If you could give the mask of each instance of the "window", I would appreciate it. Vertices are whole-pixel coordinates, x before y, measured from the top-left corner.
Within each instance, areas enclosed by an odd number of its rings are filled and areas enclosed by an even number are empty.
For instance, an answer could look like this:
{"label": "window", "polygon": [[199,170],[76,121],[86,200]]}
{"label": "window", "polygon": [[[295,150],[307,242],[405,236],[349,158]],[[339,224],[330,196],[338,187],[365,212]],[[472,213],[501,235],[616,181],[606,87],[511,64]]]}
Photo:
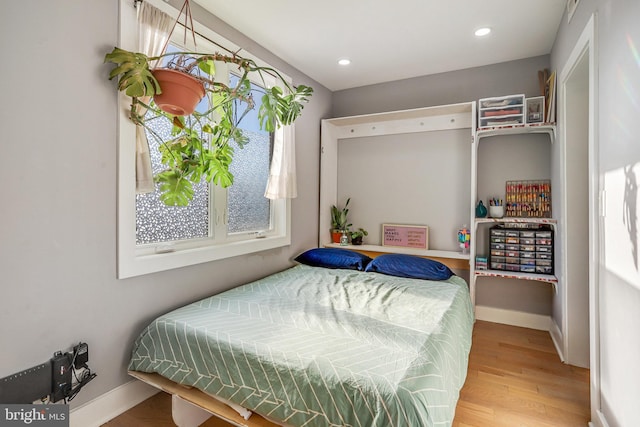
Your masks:
{"label": "window", "polygon": [[[195,239],[213,239],[217,242],[247,238],[253,238],[256,233],[266,235],[271,229],[271,201],[263,196],[269,174],[273,140],[273,135],[260,129],[257,112],[260,107],[260,100],[264,89],[253,83],[252,92],[256,105],[244,118],[241,124],[244,136],[248,139],[248,143],[236,148],[233,162],[230,169],[234,177],[234,185],[221,191],[210,191],[215,189],[204,180],[194,186],[194,197],[188,207],[168,206],[160,200],[160,193],[158,189],[152,193],[136,195],[136,242],[137,246],[150,245],[166,242],[177,242]],[[150,129],[147,133],[154,174],[162,171],[164,167],[161,162],[160,145],[169,141],[173,138],[171,134],[172,124],[165,116],[156,116],[151,110],[146,115]],[[222,227],[216,227],[215,216],[209,214],[212,209],[224,212]],[[209,99],[205,96],[196,109],[202,113],[210,109]],[[184,50],[178,45],[170,44],[167,52],[177,52]],[[232,87],[237,83],[238,77],[232,74],[228,77]],[[245,105],[239,105],[238,111],[244,111]],[[239,104],[245,104],[240,101],[235,101]],[[218,66],[226,71],[226,67]]]}
{"label": "window", "polygon": [[[194,186],[194,197],[188,207],[166,206],[159,198],[159,192],[135,195],[135,152],[135,127],[126,117],[127,97],[119,99],[122,111],[119,123],[119,156],[118,261],[118,277],[122,278],[280,247],[290,244],[289,221],[290,204],[288,200],[269,200],[263,196],[269,174],[274,135],[260,130],[257,116],[262,88],[253,81],[252,90],[257,106],[242,120],[241,127],[249,142],[242,148],[235,147],[234,159],[230,169],[234,176],[234,185],[225,189],[203,181]],[[154,136],[147,134],[154,174],[162,170],[158,146],[170,137],[171,125],[164,117],[151,121]],[[135,45],[136,23],[135,12],[129,3],[123,0],[121,6],[121,46]],[[210,40],[233,49],[233,45],[205,28],[196,25],[196,30],[205,36],[197,38],[197,51],[220,51]],[[176,29],[168,51],[192,49]],[[216,66],[217,79],[228,79],[231,85],[238,79],[224,63]],[[162,2],[151,1],[154,6],[174,16],[178,13]],[[285,139],[293,137],[292,129],[279,129]],[[202,112],[208,110],[206,96],[197,109]]]}

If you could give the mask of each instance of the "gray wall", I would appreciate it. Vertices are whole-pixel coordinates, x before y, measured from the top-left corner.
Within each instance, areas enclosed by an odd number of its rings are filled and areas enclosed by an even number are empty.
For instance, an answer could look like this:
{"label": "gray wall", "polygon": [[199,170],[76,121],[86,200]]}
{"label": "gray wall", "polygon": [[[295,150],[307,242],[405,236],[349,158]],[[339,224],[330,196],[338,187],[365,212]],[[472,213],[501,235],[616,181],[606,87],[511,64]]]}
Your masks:
{"label": "gray wall", "polygon": [[382,223],[424,225],[429,226],[429,249],[455,251],[459,250],[456,231],[470,220],[468,208],[470,193],[469,181],[470,147],[470,129],[425,132],[338,140],[338,199],[341,205],[350,196],[349,219],[354,229],[362,227],[370,233],[364,240],[367,244],[382,245]]}
{"label": "gray wall", "polygon": [[58,0],[54,2],[28,0],[3,4],[0,16],[2,63],[0,115],[3,165],[0,169],[0,262],[0,378],[48,360],[56,350],[65,350],[81,340],[89,344],[90,366],[98,375],[72,403],[74,407],[105,393],[130,380],[125,371],[133,339],[150,319],[172,308],[290,266],[292,256],[317,244],[319,171],[319,122],[330,112],[330,92],[211,17],[205,18],[194,4],[194,17],[217,25],[214,29],[294,77],[294,82],[312,85],[316,92],[296,126],[299,197],[293,201],[292,243],[290,247],[123,280],[116,280],[116,85],[106,80],[110,67],[102,63],[105,54],[117,44],[118,14],[117,1]]}
{"label": "gray wall", "polygon": [[591,14],[597,13],[597,59],[598,85],[596,104],[599,175],[602,189],[606,191],[606,216],[601,219],[601,245],[599,294],[594,307],[598,312],[600,337],[598,341],[601,394],[596,397],[595,407],[600,407],[610,427],[640,425],[640,413],[636,404],[640,401],[640,368],[637,362],[640,358],[640,257],[638,250],[640,237],[638,225],[639,216],[638,185],[640,174],[640,109],[640,65],[637,55],[640,45],[640,3],[636,0],[581,0],[571,22],[563,19],[551,56],[552,67],[562,69]]}
{"label": "gray wall", "polygon": [[361,87],[334,92],[332,100],[332,117],[338,117],[450,104],[463,102],[476,101],[481,98],[514,94],[524,94],[529,97],[540,96],[537,71],[549,67],[549,55],[474,68]]}
{"label": "gray wall", "polygon": [[[482,98],[522,93],[529,97],[540,96],[537,71],[549,67],[549,55],[521,60],[386,83],[334,92],[332,103],[332,116],[337,117],[474,101]],[[504,194],[504,181],[508,179],[527,179],[550,178],[550,155],[549,138],[529,135],[497,139],[492,137],[491,142],[485,141],[479,153],[483,158],[479,160],[478,195],[487,203],[486,197]],[[552,287],[547,284],[518,280],[487,278],[478,278],[476,304],[497,308],[523,311],[535,314],[550,315],[552,306]],[[449,233],[448,229],[443,232],[435,222],[429,233]],[[451,181],[449,187],[452,193],[458,191]],[[481,251],[485,240],[479,239]],[[415,188],[406,191],[415,192]]]}

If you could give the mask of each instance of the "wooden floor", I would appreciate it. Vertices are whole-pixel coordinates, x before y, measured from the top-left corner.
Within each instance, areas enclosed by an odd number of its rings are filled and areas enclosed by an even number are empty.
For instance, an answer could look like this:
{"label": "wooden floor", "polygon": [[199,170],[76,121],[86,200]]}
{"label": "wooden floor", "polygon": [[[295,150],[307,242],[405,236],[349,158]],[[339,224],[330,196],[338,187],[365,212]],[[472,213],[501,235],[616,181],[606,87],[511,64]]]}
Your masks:
{"label": "wooden floor", "polygon": [[[548,332],[479,321],[475,324],[467,379],[461,391],[453,427],[513,427],[520,426],[541,427],[586,426],[590,418],[589,401],[589,370],[561,364]],[[104,427],[174,427],[171,417],[171,399],[167,393],[159,393],[104,425]],[[227,427],[231,425],[213,418],[204,423],[202,427]]]}
{"label": "wooden floor", "polygon": [[453,425],[457,427],[475,426],[482,427],[547,426],[551,427],[572,426],[586,426],[590,419],[589,382],[589,370],[566,365],[561,362],[548,332],[522,328],[487,322],[477,321],[474,327],[472,347],[467,378],[460,394]]}

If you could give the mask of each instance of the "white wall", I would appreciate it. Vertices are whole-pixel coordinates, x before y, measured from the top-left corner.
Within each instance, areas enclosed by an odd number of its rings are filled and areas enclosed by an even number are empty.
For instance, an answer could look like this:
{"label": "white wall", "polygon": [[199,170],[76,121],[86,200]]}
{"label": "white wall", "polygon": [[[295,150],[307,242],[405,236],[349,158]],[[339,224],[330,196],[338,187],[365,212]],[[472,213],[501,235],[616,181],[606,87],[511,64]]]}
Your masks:
{"label": "white wall", "polygon": [[58,0],[54,1],[27,0],[3,3],[0,10],[1,49],[3,53],[0,112],[2,158],[0,196],[0,378],[48,360],[56,350],[65,350],[81,340],[89,344],[90,366],[99,375],[72,401],[72,408],[130,381],[125,371],[133,339],[150,319],[172,308],[293,265],[290,259],[305,249],[317,245],[318,178],[319,168],[319,120],[329,115],[331,92],[266,52],[213,17],[204,17],[197,5],[192,6],[194,17],[215,25],[215,30],[293,76],[295,84],[311,84],[316,92],[296,126],[299,197],[293,201],[292,243],[291,247],[123,280],[116,280],[116,87],[107,78],[110,67],[102,63],[104,56],[117,42],[118,11],[116,1]]}
{"label": "white wall", "polygon": [[[581,0],[571,22],[563,21],[552,52],[551,64],[561,70],[592,12],[597,14],[597,30],[596,34],[598,85],[597,100],[598,156],[600,185],[606,193],[605,216],[601,218],[601,247],[599,290],[597,303],[599,338],[595,344],[599,349],[600,393],[592,403],[593,409],[602,409],[602,416],[611,427],[640,425],[640,412],[637,405],[640,400],[640,366],[637,362],[640,358],[640,258],[638,251],[640,236],[638,226],[640,207],[638,199],[638,185],[640,174],[640,69],[640,60],[637,53],[640,49],[640,3],[636,0]],[[593,420],[599,422],[600,413],[593,413]]]}

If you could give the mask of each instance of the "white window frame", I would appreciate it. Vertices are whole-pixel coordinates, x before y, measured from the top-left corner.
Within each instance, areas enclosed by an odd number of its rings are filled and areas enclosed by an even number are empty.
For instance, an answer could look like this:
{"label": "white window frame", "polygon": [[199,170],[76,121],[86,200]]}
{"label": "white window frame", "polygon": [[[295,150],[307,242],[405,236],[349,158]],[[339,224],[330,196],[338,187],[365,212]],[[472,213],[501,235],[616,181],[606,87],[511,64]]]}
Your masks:
{"label": "white window frame", "polygon": [[[217,238],[207,239],[196,239],[192,241],[160,243],[155,245],[136,245],[135,141],[135,125],[127,118],[131,100],[125,95],[119,92],[117,125],[118,131],[118,169],[117,246],[118,278],[120,279],[248,254],[290,245],[291,241],[291,226],[290,222],[291,206],[290,199],[272,200],[272,229],[264,234],[255,234],[240,236],[231,234],[221,241]],[[119,47],[135,51],[137,47],[137,26],[136,11],[131,0],[119,0],[120,22]],[[239,50],[237,46],[195,21],[196,32],[213,41],[234,51]],[[175,18],[179,11],[159,0],[145,0]],[[284,138],[294,138],[294,130],[292,125],[278,130],[284,133]],[[213,222],[224,223],[224,214],[211,210],[209,215],[217,215]],[[269,65],[243,51],[243,57],[252,59],[260,65]],[[215,197],[219,197],[220,189],[213,186],[210,194],[217,193]],[[219,227],[213,232],[219,235]],[[290,82],[289,77],[282,75]]]}

